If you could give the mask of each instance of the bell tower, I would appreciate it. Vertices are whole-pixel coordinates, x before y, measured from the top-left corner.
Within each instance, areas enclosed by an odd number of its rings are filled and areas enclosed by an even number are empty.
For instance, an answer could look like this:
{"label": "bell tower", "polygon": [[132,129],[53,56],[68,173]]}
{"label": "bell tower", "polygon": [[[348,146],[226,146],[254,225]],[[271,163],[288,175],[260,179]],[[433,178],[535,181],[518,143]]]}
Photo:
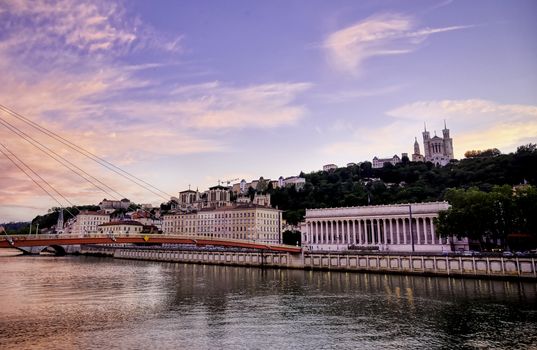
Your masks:
{"label": "bell tower", "polygon": [[450,138],[450,132],[448,128],[447,127],[445,119],[444,122],[444,128],[442,131],[443,135],[444,149],[445,156],[449,159],[454,159],[453,144],[452,138]]}
{"label": "bell tower", "polygon": [[426,159],[431,156],[430,141],[430,134],[426,129],[426,125],[424,122],[424,130],[422,134],[423,136],[424,149],[424,153],[425,159]]}

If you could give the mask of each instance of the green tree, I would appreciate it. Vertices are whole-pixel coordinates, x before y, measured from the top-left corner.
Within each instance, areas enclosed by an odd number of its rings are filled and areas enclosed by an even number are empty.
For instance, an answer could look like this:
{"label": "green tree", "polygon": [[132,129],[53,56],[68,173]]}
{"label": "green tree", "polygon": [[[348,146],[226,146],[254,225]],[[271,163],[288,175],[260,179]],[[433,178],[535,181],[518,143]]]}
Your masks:
{"label": "green tree", "polygon": [[503,186],[496,186],[489,192],[482,191],[476,188],[465,189],[451,189],[447,191],[446,198],[452,206],[446,211],[440,212],[436,225],[438,233],[443,237],[456,236],[460,238],[465,237],[479,242],[481,246],[499,241],[505,248],[508,236],[516,232],[527,233],[535,237],[537,230],[537,190],[532,186],[527,186],[514,192],[510,185]]}
{"label": "green tree", "polygon": [[300,231],[292,230],[287,230],[282,233],[282,242],[283,244],[300,246],[301,244],[301,233]]}

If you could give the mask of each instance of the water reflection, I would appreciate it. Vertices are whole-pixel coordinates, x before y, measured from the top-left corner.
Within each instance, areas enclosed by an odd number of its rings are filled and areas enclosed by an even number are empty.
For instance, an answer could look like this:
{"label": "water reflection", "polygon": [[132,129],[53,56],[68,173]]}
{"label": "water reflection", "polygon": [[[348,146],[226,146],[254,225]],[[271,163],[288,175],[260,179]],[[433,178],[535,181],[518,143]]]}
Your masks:
{"label": "water reflection", "polygon": [[0,286],[0,348],[49,348],[52,344],[59,348],[223,348],[333,348],[392,349],[421,347],[433,349],[500,348],[525,348],[537,346],[537,284],[501,281],[291,270],[282,270],[132,261],[79,257],[1,257],[0,261],[4,269]]}

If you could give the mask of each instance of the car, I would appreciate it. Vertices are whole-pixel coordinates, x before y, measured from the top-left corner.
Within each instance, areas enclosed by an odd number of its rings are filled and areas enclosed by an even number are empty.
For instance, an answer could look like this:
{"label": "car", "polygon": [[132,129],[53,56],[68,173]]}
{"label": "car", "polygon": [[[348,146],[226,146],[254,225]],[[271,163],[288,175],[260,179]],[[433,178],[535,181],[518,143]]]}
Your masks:
{"label": "car", "polygon": [[512,257],[515,255],[511,252],[509,251],[505,251],[501,254],[505,257]]}
{"label": "car", "polygon": [[479,255],[479,252],[478,251],[468,250],[470,251],[465,251],[461,254],[464,256],[474,256]]}

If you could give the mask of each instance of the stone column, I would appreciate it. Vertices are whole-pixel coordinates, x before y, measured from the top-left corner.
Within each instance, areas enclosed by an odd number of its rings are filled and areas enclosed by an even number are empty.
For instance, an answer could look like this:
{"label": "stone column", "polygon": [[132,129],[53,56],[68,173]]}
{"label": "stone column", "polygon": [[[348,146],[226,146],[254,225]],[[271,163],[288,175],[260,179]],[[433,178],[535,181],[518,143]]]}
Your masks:
{"label": "stone column", "polygon": [[319,244],[324,244],[324,220],[320,220],[322,221],[319,221],[319,236],[320,234],[319,240]]}
{"label": "stone column", "polygon": [[337,243],[338,244],[342,244],[344,240],[344,221],[338,221],[337,226],[338,226]]}
{"label": "stone column", "polygon": [[[420,222],[419,218],[414,219],[416,220],[416,230],[417,244],[421,244],[420,229]],[[410,227],[412,227],[411,225]]]}
{"label": "stone column", "polygon": [[322,221],[318,221],[317,224],[317,244],[321,244],[322,242],[322,226],[323,222]]}
{"label": "stone column", "polygon": [[437,240],[435,232],[434,224],[433,219],[435,219],[431,217],[430,219],[430,223],[431,235],[432,243],[435,244],[437,243]]}
{"label": "stone column", "polygon": [[382,243],[382,236],[380,230],[380,219],[377,219],[377,245],[381,245]]}
{"label": "stone column", "polygon": [[388,240],[389,236],[388,237],[389,230],[388,219],[384,219],[383,221],[384,239],[384,244],[386,245],[388,244]]}
{"label": "stone column", "polygon": [[347,235],[348,239],[347,244],[352,244],[353,238],[352,228],[353,224],[352,220],[348,220],[347,223],[348,231]]}
{"label": "stone column", "polygon": [[430,236],[428,236],[427,231],[427,225],[426,218],[423,218],[423,226],[424,238],[425,244],[431,243],[432,245],[432,242],[428,242],[431,240],[429,240]]}
{"label": "stone column", "polygon": [[356,220],[353,219],[352,222],[352,237],[351,244],[357,245],[356,232]]}
{"label": "stone column", "polygon": [[390,218],[389,221],[390,225],[389,223],[390,231],[390,244],[394,244],[395,242],[394,243],[393,227],[393,218]]}
{"label": "stone column", "polygon": [[368,219],[364,219],[363,223],[364,225],[364,243],[365,245],[369,245],[368,233],[369,229],[368,224]]}
{"label": "stone column", "polygon": [[331,223],[330,237],[329,242],[330,240],[330,244],[334,244],[335,235],[334,234],[334,222],[333,220],[329,222]]}
{"label": "stone column", "polygon": [[337,233],[338,229],[337,225],[337,221],[332,221],[332,227],[331,240],[331,244],[336,244],[337,240]]}
{"label": "stone column", "polygon": [[355,223],[358,225],[358,245],[362,245],[363,244],[362,237],[362,221],[361,219],[357,219],[359,220]]}
{"label": "stone column", "polygon": [[407,242],[407,228],[406,219],[402,219],[403,238],[403,242],[406,246]]}
{"label": "stone column", "polygon": [[396,220],[395,218],[396,226],[397,243],[399,245],[401,241],[400,235],[400,231],[399,218],[397,218]]}
{"label": "stone column", "polygon": [[348,227],[348,222],[346,223],[344,219],[342,222],[342,244],[346,244],[347,243]]}

